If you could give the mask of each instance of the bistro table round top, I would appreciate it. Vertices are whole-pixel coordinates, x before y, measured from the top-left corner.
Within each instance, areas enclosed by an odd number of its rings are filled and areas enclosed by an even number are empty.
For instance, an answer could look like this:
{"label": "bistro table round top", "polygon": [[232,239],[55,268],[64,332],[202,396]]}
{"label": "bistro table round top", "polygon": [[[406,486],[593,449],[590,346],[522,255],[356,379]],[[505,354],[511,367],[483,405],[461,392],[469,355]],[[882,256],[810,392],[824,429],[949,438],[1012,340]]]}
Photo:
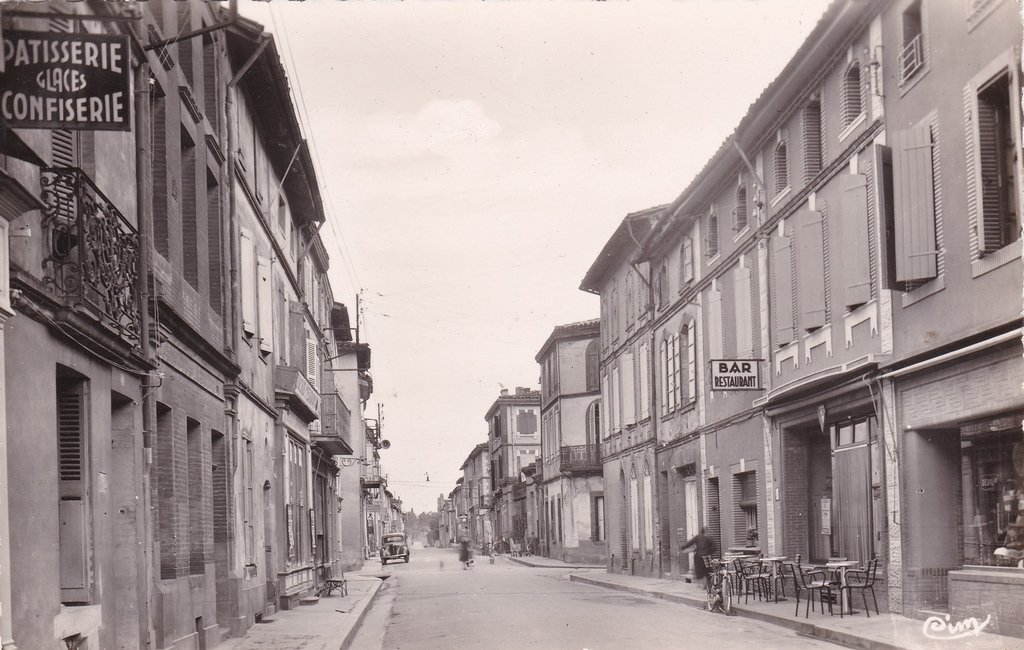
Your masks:
{"label": "bistro table round top", "polygon": [[827,562],[825,566],[829,568],[835,568],[852,567],[859,566],[859,562],[854,560],[850,560],[846,561],[831,561]]}

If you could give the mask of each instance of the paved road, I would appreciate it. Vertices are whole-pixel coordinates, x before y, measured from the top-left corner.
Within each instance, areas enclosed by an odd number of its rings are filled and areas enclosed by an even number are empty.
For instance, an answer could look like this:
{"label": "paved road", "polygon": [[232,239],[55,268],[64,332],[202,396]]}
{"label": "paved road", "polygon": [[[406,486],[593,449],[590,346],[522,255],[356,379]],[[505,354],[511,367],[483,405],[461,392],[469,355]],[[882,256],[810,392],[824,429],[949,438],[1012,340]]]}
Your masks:
{"label": "paved road", "polygon": [[389,565],[379,572],[389,577],[351,647],[355,650],[408,650],[480,648],[490,650],[550,649],[597,650],[683,648],[761,649],[770,648],[791,649],[836,648],[827,642],[800,636],[788,630],[747,619],[707,613],[695,608],[633,596],[622,592],[569,582],[563,569],[528,568],[499,557],[493,565],[478,556],[474,569],[463,570],[454,551],[414,548],[411,563]]}

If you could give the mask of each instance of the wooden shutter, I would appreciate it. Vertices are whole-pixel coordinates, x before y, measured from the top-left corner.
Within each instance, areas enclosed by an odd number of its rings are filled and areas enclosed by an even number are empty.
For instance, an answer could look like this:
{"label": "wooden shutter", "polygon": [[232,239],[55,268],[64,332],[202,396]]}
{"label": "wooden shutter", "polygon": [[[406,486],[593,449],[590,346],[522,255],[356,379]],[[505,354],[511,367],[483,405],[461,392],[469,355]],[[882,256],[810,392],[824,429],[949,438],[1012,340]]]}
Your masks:
{"label": "wooden shutter", "polygon": [[634,356],[631,352],[622,356],[623,381],[622,390],[623,416],[623,423],[627,426],[632,425],[636,423],[636,394],[635,375]]}
{"label": "wooden shutter", "polygon": [[819,211],[806,210],[796,216],[799,229],[797,236],[797,283],[798,291],[797,304],[800,309],[800,328],[807,331],[823,327],[826,321],[825,304],[825,284],[823,235],[824,221]]}
{"label": "wooden shutter", "polygon": [[696,386],[696,365],[697,361],[696,352],[696,333],[693,321],[690,321],[684,329],[685,336],[684,345],[686,353],[686,366],[687,382],[686,389],[688,397],[688,401],[693,401],[697,399]]}
{"label": "wooden shutter", "polygon": [[707,335],[708,353],[711,359],[721,359],[723,355],[722,333],[723,329],[722,314],[722,292],[713,288],[708,291],[708,306]]}
{"label": "wooden shutter", "polygon": [[650,348],[649,344],[645,342],[639,348],[639,404],[640,420],[647,419],[650,415]]}
{"label": "wooden shutter", "polygon": [[661,357],[660,362],[661,372],[659,373],[661,381],[661,389],[660,393],[661,401],[661,411],[663,415],[669,412],[668,397],[669,371],[668,358],[668,345],[667,340],[662,340],[660,353]]}
{"label": "wooden shutter", "polygon": [[317,342],[315,338],[307,334],[306,345],[306,376],[313,388],[319,390],[319,362]]}
{"label": "wooden shutter", "polygon": [[882,145],[875,145],[875,162],[876,184],[878,191],[879,231],[880,245],[882,260],[879,266],[881,274],[881,289],[894,289],[896,284],[894,193],[892,152],[889,147]]}
{"label": "wooden shutter", "polygon": [[789,344],[793,339],[794,333],[792,284],[792,244],[790,236],[777,236],[772,238],[772,289],[774,300],[772,312],[774,344],[779,345]]}
{"label": "wooden shutter", "polygon": [[802,134],[804,173],[804,183],[808,182],[820,173],[822,163],[821,146],[821,114],[820,103],[816,101],[807,105],[802,112]]}
{"label": "wooden shutter", "polygon": [[601,412],[600,416],[601,420],[601,429],[602,437],[607,437],[610,432],[609,410],[608,405],[610,401],[609,384],[607,375],[601,377]]}
{"label": "wooden shutter", "polygon": [[708,218],[708,230],[705,241],[706,243],[706,256],[713,257],[719,253],[719,224],[717,214],[712,211]]}
{"label": "wooden shutter", "polygon": [[240,233],[240,268],[239,273],[241,286],[242,318],[243,331],[247,334],[255,334],[256,318],[256,307],[255,256],[254,242],[247,231],[243,230]]}
{"label": "wooden shutter", "polygon": [[260,350],[264,352],[272,352],[274,343],[273,320],[273,309],[274,303],[273,299],[271,266],[270,259],[260,256],[257,261],[258,299],[257,305],[260,343]]}
{"label": "wooden shutter", "polygon": [[682,273],[683,281],[686,282],[692,281],[694,277],[693,262],[693,250],[692,241],[690,237],[683,238],[682,249]]}
{"label": "wooden shutter", "polygon": [[1011,128],[1000,123],[1002,117],[996,105],[978,95],[977,100],[977,162],[980,173],[980,185],[979,189],[981,214],[977,222],[977,232],[980,252],[985,253],[993,252],[1006,244],[1004,233],[1004,215],[1007,209],[1005,198],[1006,191],[1003,164],[1001,158],[1001,130]]}
{"label": "wooden shutter", "polygon": [[62,603],[81,603],[89,601],[89,531],[86,502],[85,416],[82,387],[82,382],[58,379],[56,397],[57,404],[58,468],[59,565],[61,596]]}
{"label": "wooden shutter", "polygon": [[893,133],[894,196],[895,208],[895,230],[894,234],[897,282],[911,282],[933,279],[937,274],[937,262],[931,133],[929,124]]}
{"label": "wooden shutter", "polygon": [[842,194],[838,221],[840,242],[843,250],[842,259],[842,275],[844,283],[844,306],[850,310],[869,301],[871,290],[867,203],[867,177],[861,174],[844,174],[839,177]]}
{"label": "wooden shutter", "polygon": [[736,339],[736,350],[738,358],[753,358],[753,331],[751,289],[751,268],[737,265],[734,272],[734,307]]}

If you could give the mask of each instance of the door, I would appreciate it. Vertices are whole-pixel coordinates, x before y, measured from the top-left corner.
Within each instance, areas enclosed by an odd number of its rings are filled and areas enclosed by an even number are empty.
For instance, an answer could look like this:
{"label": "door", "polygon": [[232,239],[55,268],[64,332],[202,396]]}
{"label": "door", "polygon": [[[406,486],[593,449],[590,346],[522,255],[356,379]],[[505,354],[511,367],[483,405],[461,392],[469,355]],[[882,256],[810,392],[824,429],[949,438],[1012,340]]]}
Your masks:
{"label": "door", "polygon": [[[686,525],[686,541],[691,539],[699,532],[698,493],[696,480],[685,480],[684,485],[685,519]],[[687,562],[689,567],[694,571],[694,557],[695,549],[691,549],[687,555]]]}

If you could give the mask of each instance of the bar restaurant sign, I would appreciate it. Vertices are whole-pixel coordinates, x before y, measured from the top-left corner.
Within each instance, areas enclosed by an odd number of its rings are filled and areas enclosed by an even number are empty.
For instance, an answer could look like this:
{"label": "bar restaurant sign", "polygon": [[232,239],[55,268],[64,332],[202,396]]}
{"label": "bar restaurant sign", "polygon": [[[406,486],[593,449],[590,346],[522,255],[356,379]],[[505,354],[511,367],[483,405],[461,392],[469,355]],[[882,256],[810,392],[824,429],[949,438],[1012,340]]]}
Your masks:
{"label": "bar restaurant sign", "polygon": [[4,30],[2,35],[3,67],[0,73],[0,115],[7,126],[25,128],[96,130],[131,130],[129,41],[127,35],[121,36]]}
{"label": "bar restaurant sign", "polygon": [[762,390],[759,371],[760,360],[754,359],[721,359],[710,361],[711,369],[710,375],[711,379],[711,389],[715,391],[731,391]]}

